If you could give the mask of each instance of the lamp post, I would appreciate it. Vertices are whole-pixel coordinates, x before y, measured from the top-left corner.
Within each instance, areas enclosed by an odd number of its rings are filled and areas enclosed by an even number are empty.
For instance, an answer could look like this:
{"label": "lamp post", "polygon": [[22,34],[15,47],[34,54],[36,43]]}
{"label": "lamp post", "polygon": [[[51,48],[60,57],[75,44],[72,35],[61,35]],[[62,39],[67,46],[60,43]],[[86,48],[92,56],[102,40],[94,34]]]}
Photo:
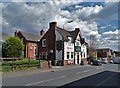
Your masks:
{"label": "lamp post", "polygon": [[[63,50],[62,48],[63,54],[64,55],[64,38],[62,35],[62,39],[63,45],[62,43],[63,46]],[[63,24],[63,28],[64,30],[64,26],[68,23],[72,23],[73,21],[72,19],[71,21],[67,21],[67,22]],[[63,63],[64,66],[64,56],[63,56],[62,55],[63,60],[62,64]]]}
{"label": "lamp post", "polygon": [[73,21],[72,19],[71,21],[67,21],[67,22],[63,24],[63,28],[64,30],[64,26],[68,23],[72,23]]}

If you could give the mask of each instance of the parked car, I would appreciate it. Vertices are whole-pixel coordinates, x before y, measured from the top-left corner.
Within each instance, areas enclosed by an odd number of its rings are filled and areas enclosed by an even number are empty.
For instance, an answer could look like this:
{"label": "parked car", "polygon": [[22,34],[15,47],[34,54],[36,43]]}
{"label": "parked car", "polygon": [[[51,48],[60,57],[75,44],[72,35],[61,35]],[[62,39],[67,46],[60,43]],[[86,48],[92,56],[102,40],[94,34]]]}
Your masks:
{"label": "parked car", "polygon": [[113,63],[112,64],[114,63],[113,59],[109,59],[109,63]]}
{"label": "parked car", "polygon": [[95,58],[91,56],[87,58],[88,64],[91,65],[93,61],[94,58],[95,60]]}
{"label": "parked car", "polygon": [[116,57],[112,58],[113,62],[116,64],[120,64],[120,57]]}
{"label": "parked car", "polygon": [[107,58],[102,58],[101,60],[103,64],[107,64],[108,62]]}
{"label": "parked car", "polygon": [[102,65],[102,64],[101,60],[94,59],[92,63],[94,65]]}
{"label": "parked car", "polygon": [[93,65],[102,65],[102,64],[101,60],[99,60],[94,57],[89,57],[88,60],[88,64]]}

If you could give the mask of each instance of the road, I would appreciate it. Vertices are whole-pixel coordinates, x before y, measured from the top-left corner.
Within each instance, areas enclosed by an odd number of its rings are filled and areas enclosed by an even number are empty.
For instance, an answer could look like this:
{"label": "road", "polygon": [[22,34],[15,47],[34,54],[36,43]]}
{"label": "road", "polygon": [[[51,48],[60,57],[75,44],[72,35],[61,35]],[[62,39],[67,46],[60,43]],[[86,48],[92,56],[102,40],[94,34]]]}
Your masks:
{"label": "road", "polygon": [[15,73],[11,75],[7,74],[3,74],[2,85],[5,86],[52,86],[62,88],[68,86],[93,86],[97,87],[104,86],[119,86],[120,80],[120,75],[119,66],[116,64],[105,64],[101,66],[94,66],[88,65],[80,66],[76,66],[64,68],[53,69],[48,71],[33,71],[16,74]]}

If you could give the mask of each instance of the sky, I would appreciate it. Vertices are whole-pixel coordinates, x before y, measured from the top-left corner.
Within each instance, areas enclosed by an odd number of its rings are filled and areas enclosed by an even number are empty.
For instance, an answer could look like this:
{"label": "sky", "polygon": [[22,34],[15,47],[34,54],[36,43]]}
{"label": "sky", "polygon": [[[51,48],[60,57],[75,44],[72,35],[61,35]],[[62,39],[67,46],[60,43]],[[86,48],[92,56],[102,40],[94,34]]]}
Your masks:
{"label": "sky", "polygon": [[[13,35],[13,34],[15,31],[16,30],[38,34],[40,30],[44,29],[44,31],[47,31],[49,27],[49,23],[54,21],[57,22],[57,26],[63,28],[63,24],[66,30],[72,31],[76,28],[80,28],[81,33],[83,38],[85,38],[86,42],[88,42],[90,46],[94,47],[95,48],[110,48],[110,49],[118,51],[119,49],[119,45],[118,40],[119,42],[118,34],[120,30],[119,30],[118,26],[119,22],[118,15],[118,7],[119,9],[118,2],[120,0],[114,0],[114,2],[113,2],[110,0],[84,0],[2,0],[0,4],[0,12],[1,10],[0,19],[0,26],[2,27],[0,33],[2,33],[5,35]],[[70,23],[68,23],[68,21],[73,21]]]}

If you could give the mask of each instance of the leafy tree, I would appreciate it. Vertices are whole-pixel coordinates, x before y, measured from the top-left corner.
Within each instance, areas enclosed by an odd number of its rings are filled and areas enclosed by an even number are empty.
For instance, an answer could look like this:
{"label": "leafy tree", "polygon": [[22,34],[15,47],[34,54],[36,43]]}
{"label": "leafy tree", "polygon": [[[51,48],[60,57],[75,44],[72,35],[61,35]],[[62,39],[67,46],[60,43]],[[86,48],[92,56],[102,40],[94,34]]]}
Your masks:
{"label": "leafy tree", "polygon": [[5,41],[2,45],[2,53],[3,57],[20,57],[22,54],[22,52],[24,48],[23,42],[17,37],[10,37],[6,40]]}

